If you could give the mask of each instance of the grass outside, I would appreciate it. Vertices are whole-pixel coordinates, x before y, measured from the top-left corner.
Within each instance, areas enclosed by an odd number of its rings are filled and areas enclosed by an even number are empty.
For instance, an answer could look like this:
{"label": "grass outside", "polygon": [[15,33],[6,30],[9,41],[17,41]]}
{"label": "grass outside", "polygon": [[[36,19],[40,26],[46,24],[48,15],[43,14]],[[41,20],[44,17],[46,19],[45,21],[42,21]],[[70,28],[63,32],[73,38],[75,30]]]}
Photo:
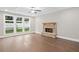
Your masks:
{"label": "grass outside", "polygon": [[29,31],[29,28],[25,28],[24,31],[27,32]]}
{"label": "grass outside", "polygon": [[13,30],[6,30],[6,34],[13,33],[15,31]]}
{"label": "grass outside", "polygon": [[22,28],[16,28],[16,32],[22,32]]}
{"label": "grass outside", "polygon": [[[9,29],[5,31],[6,33],[7,34],[15,32],[14,31],[14,29]],[[17,32],[23,32],[23,29],[22,28],[18,28],[17,26],[16,31]],[[24,30],[25,32],[29,32],[31,30],[29,28],[25,28]]]}

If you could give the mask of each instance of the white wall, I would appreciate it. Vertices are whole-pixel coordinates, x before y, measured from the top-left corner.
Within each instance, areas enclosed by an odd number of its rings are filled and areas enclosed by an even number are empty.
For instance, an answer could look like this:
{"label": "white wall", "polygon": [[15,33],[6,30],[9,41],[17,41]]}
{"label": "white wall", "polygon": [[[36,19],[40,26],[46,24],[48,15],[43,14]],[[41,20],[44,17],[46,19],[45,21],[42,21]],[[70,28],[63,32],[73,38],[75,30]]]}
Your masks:
{"label": "white wall", "polygon": [[56,21],[57,23],[57,30],[58,34],[57,32],[58,36],[61,36],[74,39],[74,40],[79,41],[79,8],[74,7],[76,8],[71,8],[64,10],[53,13],[52,13],[45,15],[44,15],[37,17],[36,22],[36,32],[41,32],[42,30],[42,22],[47,20]]}
{"label": "white wall", "polygon": [[1,12],[0,13],[0,36],[4,35],[3,34],[3,19],[2,21],[3,17],[3,16]]}

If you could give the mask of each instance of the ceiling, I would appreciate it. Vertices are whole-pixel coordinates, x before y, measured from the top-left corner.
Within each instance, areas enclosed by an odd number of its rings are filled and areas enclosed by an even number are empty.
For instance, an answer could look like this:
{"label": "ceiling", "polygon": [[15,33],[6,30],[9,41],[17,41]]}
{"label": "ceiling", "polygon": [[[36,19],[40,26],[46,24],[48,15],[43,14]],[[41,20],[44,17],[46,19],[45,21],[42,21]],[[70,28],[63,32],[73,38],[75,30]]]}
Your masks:
{"label": "ceiling", "polygon": [[41,12],[36,13],[38,14],[32,13],[30,12],[33,10],[29,9],[32,7],[0,7],[0,11],[10,12],[13,13],[25,15],[32,16],[37,16],[50,13],[53,12],[51,13],[55,12],[66,9],[69,7],[34,7],[41,10]]}

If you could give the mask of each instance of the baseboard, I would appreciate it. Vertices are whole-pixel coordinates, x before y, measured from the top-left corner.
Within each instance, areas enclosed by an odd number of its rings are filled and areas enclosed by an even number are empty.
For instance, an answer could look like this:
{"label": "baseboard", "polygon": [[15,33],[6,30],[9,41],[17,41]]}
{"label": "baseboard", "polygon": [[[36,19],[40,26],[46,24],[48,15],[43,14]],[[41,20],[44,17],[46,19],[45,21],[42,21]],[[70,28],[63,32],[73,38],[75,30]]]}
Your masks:
{"label": "baseboard", "polygon": [[60,38],[73,41],[78,42],[79,42],[79,39],[75,39],[67,37],[62,36],[58,36],[56,37]]}

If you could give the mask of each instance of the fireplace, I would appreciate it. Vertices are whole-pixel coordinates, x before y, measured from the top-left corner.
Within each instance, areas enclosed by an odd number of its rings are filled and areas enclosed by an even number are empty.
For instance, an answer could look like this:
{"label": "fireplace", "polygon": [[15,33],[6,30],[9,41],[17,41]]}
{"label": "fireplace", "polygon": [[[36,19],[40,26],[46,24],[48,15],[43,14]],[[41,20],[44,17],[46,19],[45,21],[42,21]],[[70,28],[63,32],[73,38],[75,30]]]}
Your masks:
{"label": "fireplace", "polygon": [[45,32],[53,33],[53,29],[51,28],[45,28]]}
{"label": "fireplace", "polygon": [[50,37],[56,38],[57,33],[56,29],[57,31],[56,22],[46,22],[48,23],[43,23],[43,30],[42,35]]}

